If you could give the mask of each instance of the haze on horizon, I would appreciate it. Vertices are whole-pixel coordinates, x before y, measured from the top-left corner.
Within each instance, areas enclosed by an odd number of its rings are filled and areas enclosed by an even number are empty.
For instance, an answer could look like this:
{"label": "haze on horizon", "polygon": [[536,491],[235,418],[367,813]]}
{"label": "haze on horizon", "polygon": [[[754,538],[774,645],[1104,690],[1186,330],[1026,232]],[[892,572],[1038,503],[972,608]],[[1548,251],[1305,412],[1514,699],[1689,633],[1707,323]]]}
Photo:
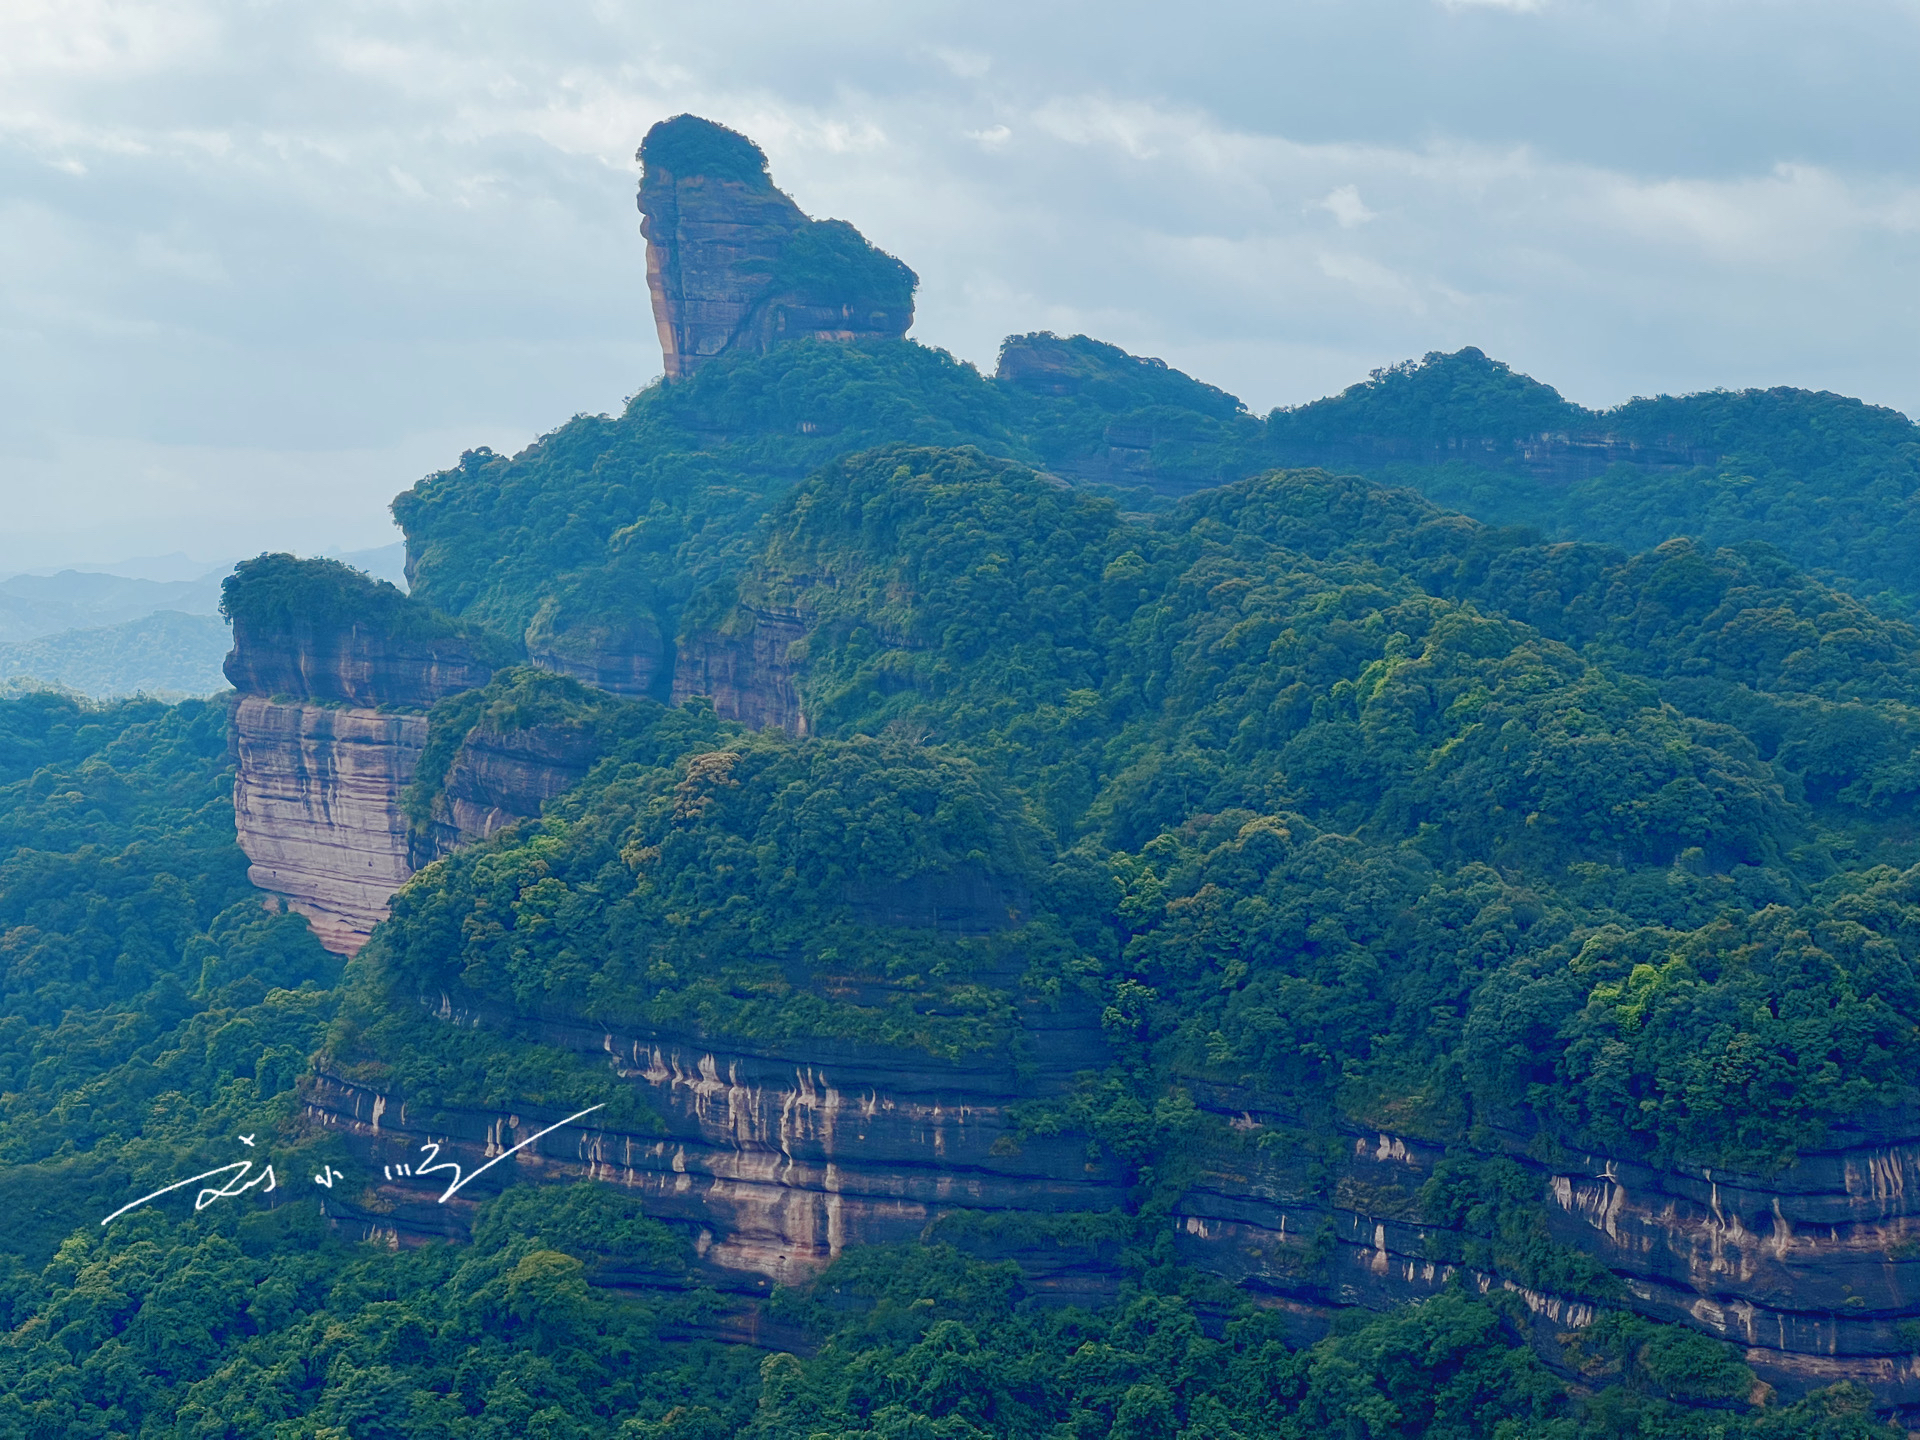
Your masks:
{"label": "haze on horizon", "polygon": [[1622,0],[1369,0],[1169,7],[1140,4],[705,4],[243,6],[235,0],[16,0],[0,7],[0,496],[0,571],[182,551],[208,561],[273,548],[358,549],[388,542],[390,496],[475,444],[511,450],[577,412],[615,409],[660,372],[633,201],[638,140],[658,118],[689,110],[745,130],[768,152],[776,181],[812,215],[846,218],[922,276],[914,336],[990,369],[1002,335],[1037,328],[1091,333],[1235,391],[1257,412],[1330,394],[1385,363],[1472,343],[1593,407],[1648,393],[1779,384],[1831,389],[1920,414],[1920,93],[1920,4],[1913,0]]}

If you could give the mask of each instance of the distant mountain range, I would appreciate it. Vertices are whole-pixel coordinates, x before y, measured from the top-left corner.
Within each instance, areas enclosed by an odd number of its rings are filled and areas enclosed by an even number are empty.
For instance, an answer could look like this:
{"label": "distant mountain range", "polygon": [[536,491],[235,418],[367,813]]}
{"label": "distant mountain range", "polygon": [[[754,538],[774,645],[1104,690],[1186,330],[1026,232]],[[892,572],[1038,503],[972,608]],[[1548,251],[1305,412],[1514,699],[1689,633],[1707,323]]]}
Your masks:
{"label": "distant mountain range", "polygon": [[[228,626],[219,613],[221,583],[232,567],[221,563],[195,579],[161,580],[102,569],[65,569],[50,575],[18,574],[0,581],[0,681],[36,681],[99,699],[142,694],[174,698],[207,695],[227,688],[220,666],[231,643]],[[373,549],[336,553],[332,556],[377,578],[404,585],[404,542]],[[133,562],[115,569],[153,568],[153,562]]]}

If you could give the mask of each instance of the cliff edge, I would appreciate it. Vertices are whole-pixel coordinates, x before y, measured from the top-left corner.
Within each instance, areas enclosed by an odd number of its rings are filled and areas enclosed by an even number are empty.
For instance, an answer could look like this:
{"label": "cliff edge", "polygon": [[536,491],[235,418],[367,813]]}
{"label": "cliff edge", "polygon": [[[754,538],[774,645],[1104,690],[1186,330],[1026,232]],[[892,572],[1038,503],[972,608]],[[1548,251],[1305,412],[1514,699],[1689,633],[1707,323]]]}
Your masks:
{"label": "cliff edge", "polygon": [[234,646],[223,667],[236,692],[231,730],[237,763],[234,798],[238,844],[249,859],[251,881],[308,918],[323,945],[336,953],[353,954],[388,911],[388,897],[412,875],[408,824],[399,803],[429,737],[425,709],[442,698],[484,685],[510,654],[498,641],[340,563],[271,553],[241,564],[223,586],[222,608],[233,623]]}

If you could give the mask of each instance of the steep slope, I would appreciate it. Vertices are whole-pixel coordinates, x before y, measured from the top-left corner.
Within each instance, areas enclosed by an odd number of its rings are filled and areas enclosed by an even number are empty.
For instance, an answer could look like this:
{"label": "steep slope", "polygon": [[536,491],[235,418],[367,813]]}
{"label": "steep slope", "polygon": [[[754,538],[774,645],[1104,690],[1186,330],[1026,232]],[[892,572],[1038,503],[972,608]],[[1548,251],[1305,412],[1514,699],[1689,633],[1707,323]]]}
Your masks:
{"label": "steep slope", "polygon": [[307,917],[329,950],[351,954],[387,912],[387,899],[413,872],[409,831],[398,804],[428,739],[424,709],[443,697],[485,684],[512,648],[338,562],[281,555],[265,555],[240,565],[224,584],[222,606],[233,625],[234,645],[224,669],[236,692],[231,719],[238,773],[234,793],[235,826],[255,884]]}
{"label": "steep slope", "polygon": [[[1730,511],[1696,541],[1595,505],[1588,527],[1622,547],[1490,527],[1349,474],[1270,467],[1311,458],[1553,508],[1565,494],[1689,494],[1704,466],[1772,464],[1766,524],[1831,552],[1908,458],[1905,419],[1814,396],[1707,396],[1592,415],[1474,351],[1398,368],[1323,405],[1256,420],[1224,392],[1084,337],[1015,336],[990,381],[936,350],[814,323],[784,267],[808,230],[742,137],[693,124],[648,158],[655,295],[674,375],[613,417],[582,417],[511,459],[476,451],[399,499],[414,600],[369,591],[336,615],[329,592],[273,611],[240,645],[242,793],[279,753],[308,812],[352,809],[342,717],[391,730],[360,825],[396,878],[423,864],[352,967],[349,1000],[302,1098],[368,1183],[326,1199],[335,1221],[387,1239],[464,1234],[509,1178],[613,1182],[685,1246],[672,1280],[751,1301],[876,1245],[944,1237],[1017,1266],[1033,1296],[1100,1297],[1178,1269],[1220,1277],[1314,1333],[1342,1310],[1466,1292],[1514,1297],[1509,1315],[1556,1365],[1582,1368],[1653,1317],[1702,1327],[1746,1349],[1697,1400],[1863,1379],[1884,1406],[1917,1406],[1907,1171],[1916,1158],[1919,635],[1748,538]],[[1846,582],[1906,584],[1897,548],[1863,543]],[[288,685],[302,740],[247,750]],[[427,1154],[491,1178],[456,1196],[415,1173]],[[812,337],[777,343],[776,308]],[[345,949],[378,915],[359,904]]]}
{"label": "steep slope", "polygon": [[[475,1213],[471,1245],[389,1249],[323,1223],[320,1203],[379,1201],[346,1146],[291,1125],[302,1058],[343,1021],[333,962],[299,919],[260,906],[227,829],[222,709],[200,703],[97,707],[39,694],[0,704],[0,828],[13,858],[0,871],[0,1095],[0,1434],[217,1433],[263,1440],[290,1430],[375,1434],[612,1433],[645,1437],[880,1435],[923,1420],[1025,1439],[1059,1427],[1111,1430],[1117,1415],[1275,1435],[1323,1433],[1359,1406],[1441,1426],[1468,1414],[1482,1434],[1503,1422],[1593,1440],[1634,1424],[1643,1433],[1734,1440],[1810,1435],[1893,1440],[1854,1388],[1748,1411],[1755,1376],[1724,1345],[1616,1314],[1553,1355],[1596,1394],[1578,1396],[1527,1347],[1533,1330],[1517,1297],[1448,1294],[1304,1347],[1277,1311],[1134,1249],[1110,1217],[1062,1216],[1023,1235],[945,1222],[932,1242],[849,1250],[816,1284],[761,1301],[719,1294],[706,1282],[733,1274],[702,1256],[698,1229],[648,1217],[685,1200],[597,1183],[513,1185]],[[469,1073],[543,1104],[625,1088],[604,1066],[524,1044],[482,1052],[483,1031],[407,1059],[490,1065]],[[555,677],[521,675],[490,690],[488,723],[581,724],[610,705]],[[174,1191],[103,1226],[98,1217],[140,1195],[231,1162],[236,1153],[276,1166],[279,1182],[196,1206],[192,1191]],[[653,733],[659,753],[739,740],[706,716],[615,704],[628,742]],[[1092,1312],[1034,1303],[1083,1296],[1090,1263],[1138,1282],[1127,1303]],[[865,896],[852,909],[899,924],[947,907],[941,891]],[[1026,1271],[978,1259],[980,1251],[1018,1252]],[[733,1097],[706,1091],[707,1123],[727,1113]],[[692,1144],[687,1172],[689,1186],[705,1182]],[[1078,1141],[1060,1137],[1060,1158],[1080,1160]],[[708,835],[740,828],[737,806]],[[533,1155],[522,1178],[555,1172]],[[695,878],[679,853],[666,873]],[[943,842],[966,837],[937,818]]]}

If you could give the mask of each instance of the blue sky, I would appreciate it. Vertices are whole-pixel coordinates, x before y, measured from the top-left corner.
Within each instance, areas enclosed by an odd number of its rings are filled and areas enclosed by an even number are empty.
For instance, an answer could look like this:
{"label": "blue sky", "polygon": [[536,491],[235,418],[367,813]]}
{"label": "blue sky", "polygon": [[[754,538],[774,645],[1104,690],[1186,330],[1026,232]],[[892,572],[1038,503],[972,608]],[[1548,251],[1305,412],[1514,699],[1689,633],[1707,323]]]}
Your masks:
{"label": "blue sky", "polygon": [[184,550],[200,558],[381,544],[390,496],[475,443],[512,449],[577,412],[612,409],[659,373],[633,202],[635,146],[652,121],[688,109],[753,134],[803,210],[850,220],[923,276],[915,336],[989,368],[1004,333],[1081,330],[1179,365],[1264,409],[1319,397],[1407,356],[1474,343],[1593,406],[1663,391],[1782,384],[1833,389],[1920,411],[1920,0],[1646,0],[1323,0],[1226,3],[705,4],[2,0],[0,31],[0,569]]}

